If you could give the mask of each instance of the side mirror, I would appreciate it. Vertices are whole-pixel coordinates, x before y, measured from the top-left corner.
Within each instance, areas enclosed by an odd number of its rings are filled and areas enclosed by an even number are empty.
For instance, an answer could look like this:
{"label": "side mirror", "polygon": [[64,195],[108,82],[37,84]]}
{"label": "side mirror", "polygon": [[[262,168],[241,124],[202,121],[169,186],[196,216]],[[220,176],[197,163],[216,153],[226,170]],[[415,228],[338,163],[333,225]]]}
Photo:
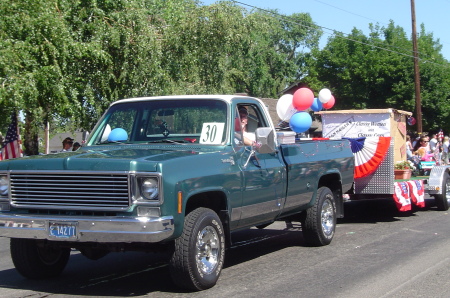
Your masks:
{"label": "side mirror", "polygon": [[90,134],[89,131],[83,131],[82,136],[82,142],[85,143],[86,143],[87,139],[88,139]]}
{"label": "side mirror", "polygon": [[256,146],[255,150],[259,153],[264,154],[273,153],[276,151],[274,137],[274,131],[269,127],[260,127],[255,130],[256,142],[261,145],[260,146]]}

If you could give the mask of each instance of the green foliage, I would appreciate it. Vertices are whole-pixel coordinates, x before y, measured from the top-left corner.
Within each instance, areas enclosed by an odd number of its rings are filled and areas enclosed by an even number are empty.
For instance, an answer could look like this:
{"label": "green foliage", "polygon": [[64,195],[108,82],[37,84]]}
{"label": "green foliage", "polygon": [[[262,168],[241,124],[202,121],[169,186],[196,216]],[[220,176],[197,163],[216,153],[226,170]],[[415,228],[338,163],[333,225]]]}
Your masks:
{"label": "green foliage", "polygon": [[[336,108],[384,108],[389,107],[411,111],[415,109],[413,62],[411,56],[411,43],[403,29],[392,22],[386,27],[370,26],[370,34],[366,36],[355,28],[349,38],[344,39],[338,34],[332,36],[323,50],[318,49],[318,41],[322,33],[307,13],[297,13],[284,17],[276,11],[247,10],[233,2],[223,1],[204,7],[196,0],[5,0],[0,2],[0,106],[3,115],[15,110],[23,110],[26,120],[24,140],[28,155],[37,152],[36,139],[46,121],[50,122],[51,132],[81,129],[90,130],[111,102],[120,98],[144,96],[177,94],[247,93],[253,96],[278,98],[282,90],[293,83],[300,81],[316,91],[328,86],[336,97]],[[422,59],[433,63],[420,63],[424,128],[430,130],[441,127],[446,131],[450,130],[449,118],[450,80],[449,64],[440,53],[442,46],[422,26],[419,36],[419,48]],[[6,117],[0,117],[0,131],[5,131],[9,121]]]}
{"label": "green foliage", "polygon": [[[386,27],[382,27],[370,25],[370,33],[368,37],[355,28],[350,36],[344,37],[338,34],[330,38],[325,48],[314,53],[316,58],[311,66],[311,73],[307,80],[317,85],[317,81],[322,82],[322,86],[330,88],[336,97],[335,109],[359,109],[394,108],[414,112],[416,107],[414,77],[414,72],[411,42],[402,28],[397,26],[392,22]],[[449,103],[450,95],[448,87],[450,83],[449,76],[450,64],[440,55],[441,45],[434,40],[432,34],[427,34],[423,26],[418,38],[420,57],[423,57],[420,64],[423,131],[431,131],[442,128],[446,131],[450,131],[449,116]]]}

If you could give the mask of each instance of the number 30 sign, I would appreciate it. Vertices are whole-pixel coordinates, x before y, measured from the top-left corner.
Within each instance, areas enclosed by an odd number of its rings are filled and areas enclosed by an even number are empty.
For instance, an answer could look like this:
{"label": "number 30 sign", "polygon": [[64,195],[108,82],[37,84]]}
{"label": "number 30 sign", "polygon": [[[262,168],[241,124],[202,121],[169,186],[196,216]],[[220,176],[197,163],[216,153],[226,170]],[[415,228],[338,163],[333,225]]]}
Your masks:
{"label": "number 30 sign", "polygon": [[222,140],[224,129],[224,123],[219,123],[214,122],[210,123],[203,123],[203,125],[200,138],[200,143],[203,144],[219,144],[223,141]]}

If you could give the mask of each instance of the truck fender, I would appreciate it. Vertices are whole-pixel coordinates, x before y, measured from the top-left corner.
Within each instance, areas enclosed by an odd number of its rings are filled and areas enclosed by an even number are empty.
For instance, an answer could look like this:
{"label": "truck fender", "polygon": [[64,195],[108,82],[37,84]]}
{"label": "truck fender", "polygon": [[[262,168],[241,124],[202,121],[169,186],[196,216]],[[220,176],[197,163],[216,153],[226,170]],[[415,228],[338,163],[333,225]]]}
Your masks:
{"label": "truck fender", "polygon": [[210,188],[206,189],[198,189],[193,192],[188,194],[188,196],[185,200],[183,208],[185,215],[198,208],[202,207],[211,209],[217,213],[222,223],[224,231],[225,236],[226,246],[231,245],[231,232],[230,225],[231,221],[230,214],[230,206],[229,199],[226,193],[223,189],[219,188]]}
{"label": "truck fender", "polygon": [[336,214],[337,218],[344,218],[344,207],[343,202],[341,176],[339,172],[327,172],[319,178],[319,182],[315,195],[314,199],[317,199],[318,191],[321,187],[328,187],[331,191],[334,197],[336,210]]}

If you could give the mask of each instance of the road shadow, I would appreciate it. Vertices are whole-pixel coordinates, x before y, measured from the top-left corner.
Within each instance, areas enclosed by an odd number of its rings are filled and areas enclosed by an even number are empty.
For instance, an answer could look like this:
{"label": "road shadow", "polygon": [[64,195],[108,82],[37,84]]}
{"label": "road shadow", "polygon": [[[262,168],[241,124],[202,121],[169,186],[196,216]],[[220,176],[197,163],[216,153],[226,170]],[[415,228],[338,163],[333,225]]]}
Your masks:
{"label": "road shadow", "polygon": [[[112,253],[101,259],[96,261],[89,260],[76,251],[73,251],[69,262],[61,276],[52,279],[38,280],[29,280],[24,278],[13,269],[0,270],[0,289],[19,289],[26,292],[23,296],[31,294],[25,291],[38,292],[41,296],[45,293],[52,295],[70,296],[74,295],[85,296],[113,297],[154,296],[171,294],[180,295],[196,295],[179,289],[172,283],[168,266],[169,253],[146,253],[138,252]],[[320,249],[318,248],[305,246],[300,224],[295,222],[288,228],[282,223],[278,222],[263,229],[254,228],[233,233],[233,245],[227,249],[224,269],[229,268],[290,247],[297,247],[301,250]],[[407,213],[399,212],[392,199],[381,199],[350,202],[345,203],[345,218],[337,220],[341,224],[388,222],[400,221],[402,216],[414,216],[418,209]],[[435,210],[434,199],[426,199],[426,206],[423,210]],[[2,241],[6,241],[5,237],[0,239]]]}
{"label": "road shadow", "polygon": [[[233,244],[227,251],[227,257],[224,266],[226,268],[258,258],[265,255],[291,247],[302,247],[306,249],[310,249],[305,244],[300,224],[295,222],[290,225],[290,228],[276,229],[272,225],[264,229],[258,229],[254,228],[233,234]],[[277,226],[284,225],[277,222]]]}
{"label": "road shadow", "polygon": [[349,223],[366,223],[389,222],[393,222],[401,220],[402,217],[407,217],[416,216],[416,212],[434,210],[435,206],[434,198],[425,198],[425,207],[421,208],[413,205],[410,211],[399,211],[393,199],[391,198],[378,198],[380,199],[375,199],[352,201],[344,202],[344,218],[338,219],[338,223],[342,224]]}
{"label": "road shadow", "polygon": [[[155,295],[166,293],[182,294],[187,292],[177,288],[171,280],[168,264],[169,253],[149,253],[137,252],[111,253],[102,259],[95,261],[89,260],[76,251],[73,251],[67,267],[59,277],[55,278],[39,280],[29,280],[23,277],[14,269],[0,270],[0,289],[18,289],[35,292],[66,296],[77,295],[84,296],[115,297]],[[262,230],[254,228],[237,232],[233,236],[233,245],[227,249],[224,268],[228,268],[292,246],[303,246],[303,236],[297,225],[290,230],[274,229],[270,226]]]}
{"label": "road shadow", "polygon": [[136,296],[145,295],[154,291],[172,292],[176,289],[170,280],[170,276],[167,264],[167,255],[163,254],[143,253],[139,252],[111,253],[102,259],[95,261],[89,260],[77,252],[72,252],[68,265],[59,277],[40,280],[30,280],[23,277],[14,269],[0,271],[1,288],[19,289],[61,295],[104,296]]}

